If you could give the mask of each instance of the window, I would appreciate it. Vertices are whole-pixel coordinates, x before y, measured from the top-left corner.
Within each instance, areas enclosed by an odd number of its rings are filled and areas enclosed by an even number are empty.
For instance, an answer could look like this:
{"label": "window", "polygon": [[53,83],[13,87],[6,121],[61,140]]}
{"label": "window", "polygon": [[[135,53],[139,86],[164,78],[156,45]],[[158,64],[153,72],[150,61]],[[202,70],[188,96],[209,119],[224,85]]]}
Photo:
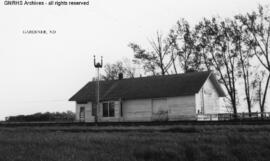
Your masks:
{"label": "window", "polygon": [[103,103],[103,117],[108,117],[108,103]]}
{"label": "window", "polygon": [[114,102],[106,102],[104,103],[103,104],[103,117],[114,117],[115,113],[115,107]]}
{"label": "window", "polygon": [[114,102],[110,102],[109,105],[109,117],[114,117],[114,110],[115,112]]}

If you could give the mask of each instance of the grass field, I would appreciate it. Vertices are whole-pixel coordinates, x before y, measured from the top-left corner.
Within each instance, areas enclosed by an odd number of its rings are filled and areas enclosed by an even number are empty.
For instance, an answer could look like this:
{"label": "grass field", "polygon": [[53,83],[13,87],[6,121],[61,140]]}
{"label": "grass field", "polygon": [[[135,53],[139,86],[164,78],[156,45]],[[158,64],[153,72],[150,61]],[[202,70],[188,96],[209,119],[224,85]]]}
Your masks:
{"label": "grass field", "polygon": [[189,125],[174,125],[172,126],[164,126],[110,127],[18,127],[16,128],[0,127],[0,161],[106,161],[159,161],[163,160],[174,161],[212,161],[270,161],[270,125]]}

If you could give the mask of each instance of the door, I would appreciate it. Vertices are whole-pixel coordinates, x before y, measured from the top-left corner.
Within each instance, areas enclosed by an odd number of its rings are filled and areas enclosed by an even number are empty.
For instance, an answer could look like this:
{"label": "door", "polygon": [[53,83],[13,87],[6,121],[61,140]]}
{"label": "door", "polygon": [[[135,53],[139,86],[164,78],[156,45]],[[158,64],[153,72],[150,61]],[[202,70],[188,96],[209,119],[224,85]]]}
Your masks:
{"label": "door", "polygon": [[153,99],[153,120],[156,121],[164,121],[168,120],[168,111],[167,100],[165,99]]}
{"label": "door", "polygon": [[83,122],[85,121],[85,107],[80,107],[79,118],[80,121]]}

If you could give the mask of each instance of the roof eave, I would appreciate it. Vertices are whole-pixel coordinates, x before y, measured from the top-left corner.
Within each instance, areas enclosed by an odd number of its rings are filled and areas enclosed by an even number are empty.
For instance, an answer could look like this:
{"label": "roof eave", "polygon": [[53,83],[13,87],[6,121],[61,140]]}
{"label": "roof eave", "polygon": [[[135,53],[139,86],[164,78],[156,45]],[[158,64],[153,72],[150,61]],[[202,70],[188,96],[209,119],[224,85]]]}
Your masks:
{"label": "roof eave", "polygon": [[223,89],[218,82],[213,72],[212,71],[209,77],[212,82],[214,85],[216,89],[218,94],[219,94],[219,97],[226,97],[226,95]]}

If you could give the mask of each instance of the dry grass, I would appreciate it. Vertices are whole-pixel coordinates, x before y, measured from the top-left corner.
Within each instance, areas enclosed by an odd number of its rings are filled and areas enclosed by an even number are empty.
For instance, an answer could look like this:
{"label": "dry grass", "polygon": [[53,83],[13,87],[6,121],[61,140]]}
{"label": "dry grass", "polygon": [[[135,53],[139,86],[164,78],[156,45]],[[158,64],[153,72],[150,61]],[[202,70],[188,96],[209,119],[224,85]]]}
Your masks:
{"label": "dry grass", "polygon": [[0,161],[96,161],[108,161],[162,161],[160,160],[181,161],[238,161],[270,161],[270,125],[264,125],[258,126],[246,125],[242,126],[238,125],[202,126],[193,126],[173,125],[175,126],[131,127],[30,127],[8,128],[0,128]]}

